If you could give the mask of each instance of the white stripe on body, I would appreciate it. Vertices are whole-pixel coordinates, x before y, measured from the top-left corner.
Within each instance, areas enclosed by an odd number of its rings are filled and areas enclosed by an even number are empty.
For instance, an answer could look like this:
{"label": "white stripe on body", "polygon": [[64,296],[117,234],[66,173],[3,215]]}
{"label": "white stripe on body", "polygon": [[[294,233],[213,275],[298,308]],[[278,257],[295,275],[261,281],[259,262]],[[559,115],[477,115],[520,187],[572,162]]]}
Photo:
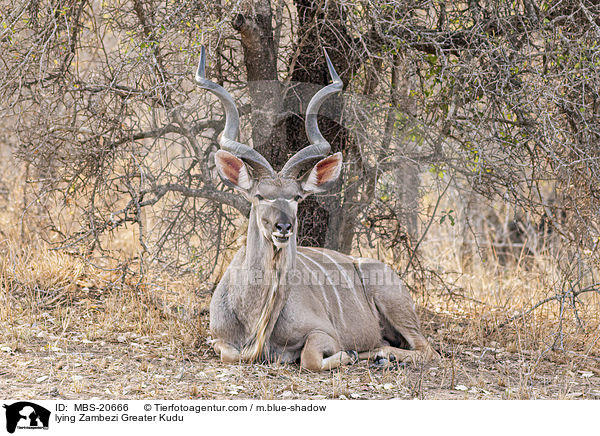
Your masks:
{"label": "white stripe on body", "polygon": [[324,251],[318,250],[312,247],[302,247],[317,253],[321,254],[329,259],[333,263],[335,264],[338,269],[343,275],[345,280],[348,285],[348,288],[353,292],[351,292],[356,302],[362,307],[363,311],[367,311],[367,309],[362,301],[358,297],[356,293],[356,288],[353,283],[351,279],[348,275],[344,267],[341,265]]}
{"label": "white stripe on body", "polygon": [[[319,283],[319,286],[323,295],[323,297],[325,301],[327,307],[329,307],[329,302],[327,298],[326,293],[325,291],[322,283]],[[299,256],[297,258],[307,271],[311,272],[312,271],[305,262],[300,259]],[[302,255],[306,257],[306,256],[299,252],[297,252],[298,255]]]}
{"label": "white stripe on body", "polygon": [[298,254],[304,257],[311,262],[317,266],[324,274],[326,276],[329,283],[333,289],[336,299],[340,316],[341,321],[343,326],[346,327],[344,318],[342,308],[340,297],[335,286],[328,275],[326,270],[317,262],[306,255],[298,251]]}

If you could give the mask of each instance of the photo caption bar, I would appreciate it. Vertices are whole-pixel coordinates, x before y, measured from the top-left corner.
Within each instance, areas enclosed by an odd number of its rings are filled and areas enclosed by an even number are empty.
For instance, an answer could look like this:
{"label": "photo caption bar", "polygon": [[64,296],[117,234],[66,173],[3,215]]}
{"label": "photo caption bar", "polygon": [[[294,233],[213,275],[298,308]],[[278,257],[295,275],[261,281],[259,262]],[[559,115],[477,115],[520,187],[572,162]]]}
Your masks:
{"label": "photo caption bar", "polygon": [[130,431],[147,429],[180,430],[192,429],[212,423],[227,423],[230,428],[238,427],[242,432],[255,423],[258,429],[268,415],[271,422],[280,420],[274,415],[281,415],[282,422],[292,422],[296,419],[306,422],[306,415],[311,415],[311,419],[324,420],[331,403],[324,401],[278,401],[178,400],[125,400],[121,401],[81,400],[62,400],[50,401],[46,400],[20,401],[0,400],[7,412],[0,418],[1,434],[15,434],[26,435],[34,430],[46,430],[43,434],[80,435],[83,430],[87,436],[112,431],[116,434],[124,434]]}
{"label": "photo caption bar", "polygon": [[[5,412],[0,414],[0,436],[7,433],[23,436],[34,434],[50,435],[105,436],[108,431],[110,436],[129,435],[141,432],[152,434],[200,434],[214,430],[247,436],[268,434],[272,431],[301,431],[306,434],[321,434],[331,431],[358,434],[368,434],[401,428],[403,433],[416,433],[454,435],[480,435],[483,428],[490,435],[504,435],[517,428],[520,434],[585,434],[595,423],[598,402],[590,401],[434,401],[375,401],[307,400],[290,401],[280,400],[88,400],[0,400]],[[572,414],[579,417],[577,421],[548,419],[556,415],[568,416]]]}

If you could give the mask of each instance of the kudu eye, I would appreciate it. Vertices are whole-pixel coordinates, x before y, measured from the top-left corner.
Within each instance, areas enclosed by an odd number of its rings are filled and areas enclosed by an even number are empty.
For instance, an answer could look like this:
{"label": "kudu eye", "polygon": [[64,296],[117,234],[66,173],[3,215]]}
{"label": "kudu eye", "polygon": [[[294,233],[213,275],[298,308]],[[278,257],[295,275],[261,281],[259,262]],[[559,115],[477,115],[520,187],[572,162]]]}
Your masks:
{"label": "kudu eye", "polygon": [[260,201],[264,200],[264,197],[260,195],[258,195],[257,193],[256,198]]}

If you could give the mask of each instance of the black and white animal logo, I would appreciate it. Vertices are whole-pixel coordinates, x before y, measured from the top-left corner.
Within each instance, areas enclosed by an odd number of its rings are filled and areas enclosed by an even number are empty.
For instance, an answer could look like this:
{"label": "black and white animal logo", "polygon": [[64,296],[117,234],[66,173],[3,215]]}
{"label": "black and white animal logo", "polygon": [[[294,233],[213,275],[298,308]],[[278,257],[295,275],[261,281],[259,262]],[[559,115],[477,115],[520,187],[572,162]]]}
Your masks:
{"label": "black and white animal logo", "polygon": [[22,401],[23,402],[17,402],[10,405],[2,405],[6,410],[6,428],[9,433],[14,433],[17,428],[30,429],[48,429],[50,416],[51,412],[45,408],[34,403]]}

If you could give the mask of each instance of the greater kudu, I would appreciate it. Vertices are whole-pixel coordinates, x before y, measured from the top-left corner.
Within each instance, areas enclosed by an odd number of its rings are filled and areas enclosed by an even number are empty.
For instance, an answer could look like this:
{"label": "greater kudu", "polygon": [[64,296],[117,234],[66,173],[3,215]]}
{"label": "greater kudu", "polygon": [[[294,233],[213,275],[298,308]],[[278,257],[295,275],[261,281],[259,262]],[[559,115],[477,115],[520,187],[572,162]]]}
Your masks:
{"label": "greater kudu", "polygon": [[[316,93],[307,107],[306,130],[310,145],[296,153],[279,172],[274,171],[265,158],[252,148],[236,141],[239,127],[239,115],[231,95],[219,85],[205,79],[205,52],[203,47],[196,78],[199,85],[217,96],[225,109],[226,123],[219,140],[221,148],[215,155],[216,168],[223,181],[243,194],[251,204],[246,245],[238,251],[214,292],[210,306],[210,329],[214,338],[213,347],[223,362],[266,360],[286,362],[300,361],[301,366],[313,371],[331,369],[354,361],[357,357],[397,359],[401,361],[438,358],[437,354],[422,335],[412,299],[400,279],[386,264],[370,259],[358,258],[321,248],[296,247],[297,204],[308,195],[328,190],[339,176],[342,166],[342,156],[339,152],[329,156],[330,145],[320,133],[317,123],[317,114],[322,103],[328,96],[341,90],[342,83],[325,52],[333,83]],[[307,164],[313,164],[312,168],[302,173]],[[411,350],[398,348],[405,345]]]}

